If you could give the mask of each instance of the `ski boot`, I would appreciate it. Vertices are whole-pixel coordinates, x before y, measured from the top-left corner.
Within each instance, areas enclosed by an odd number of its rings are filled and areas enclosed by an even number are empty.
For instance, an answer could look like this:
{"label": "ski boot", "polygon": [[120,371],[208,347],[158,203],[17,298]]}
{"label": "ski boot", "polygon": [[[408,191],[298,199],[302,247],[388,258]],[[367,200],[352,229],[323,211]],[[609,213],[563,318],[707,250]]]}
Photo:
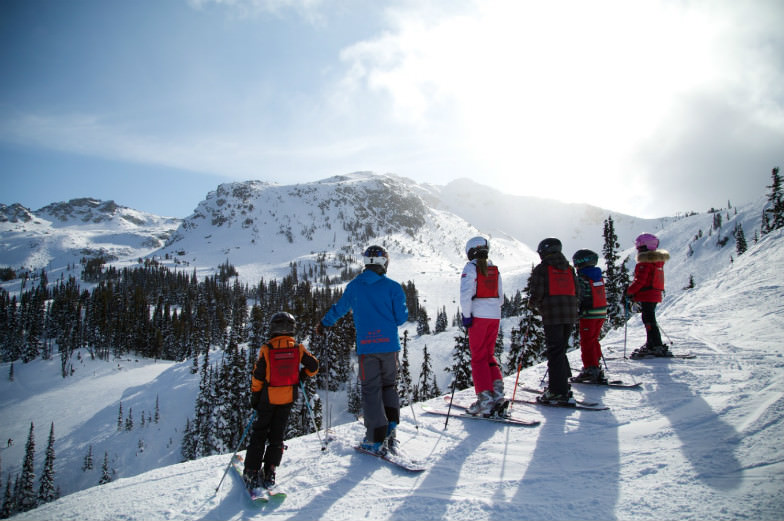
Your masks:
{"label": "ski boot", "polygon": [[261,486],[267,489],[274,487],[275,483],[275,466],[265,464],[264,467],[261,478]]}
{"label": "ski boot", "polygon": [[384,441],[387,450],[390,454],[397,455],[399,451],[399,442],[396,437],[396,432],[397,422],[390,421],[387,427],[387,435]]}
{"label": "ski boot", "polygon": [[470,405],[467,409],[468,414],[475,415],[488,415],[494,407],[495,403],[493,392],[488,390],[489,391],[481,391],[478,395],[476,401]]}
{"label": "ski boot", "polygon": [[567,390],[567,392],[562,394],[551,392],[549,388],[544,390],[544,392],[536,398],[537,402],[550,405],[569,406],[577,405],[571,390]]}

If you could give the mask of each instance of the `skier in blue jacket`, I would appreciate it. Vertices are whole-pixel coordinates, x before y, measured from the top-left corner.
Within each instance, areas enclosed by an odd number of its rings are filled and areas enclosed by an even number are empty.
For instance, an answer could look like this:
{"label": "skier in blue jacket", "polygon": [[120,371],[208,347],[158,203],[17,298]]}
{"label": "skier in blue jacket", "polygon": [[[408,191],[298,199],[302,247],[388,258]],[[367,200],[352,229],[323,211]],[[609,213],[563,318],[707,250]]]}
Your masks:
{"label": "skier in blue jacket", "polygon": [[323,334],[324,328],[332,326],[349,311],[353,312],[356,335],[356,346],[359,362],[359,376],[362,383],[362,406],[366,435],[361,445],[365,450],[381,453],[397,451],[395,432],[399,419],[400,402],[396,387],[398,354],[401,348],[397,328],[409,319],[405,295],[400,284],[386,276],[390,256],[383,247],[374,245],[367,248],[363,255],[365,270],[348,284],[341,298],[326,313],[317,327],[317,332]]}

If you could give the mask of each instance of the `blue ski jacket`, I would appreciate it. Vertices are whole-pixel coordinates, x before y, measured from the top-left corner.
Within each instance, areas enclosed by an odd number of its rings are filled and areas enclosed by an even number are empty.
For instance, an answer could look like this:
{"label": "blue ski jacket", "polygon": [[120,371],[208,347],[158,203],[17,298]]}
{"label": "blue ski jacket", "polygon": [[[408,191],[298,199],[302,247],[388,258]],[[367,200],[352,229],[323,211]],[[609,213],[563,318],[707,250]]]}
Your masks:
{"label": "blue ski jacket", "polygon": [[339,301],[332,306],[321,320],[322,325],[328,327],[332,326],[349,311],[353,311],[353,316],[356,332],[356,346],[358,354],[365,354],[389,352],[396,352],[401,350],[397,328],[408,320],[408,312],[405,295],[400,284],[384,275],[380,275],[373,271],[366,269],[349,283]]}

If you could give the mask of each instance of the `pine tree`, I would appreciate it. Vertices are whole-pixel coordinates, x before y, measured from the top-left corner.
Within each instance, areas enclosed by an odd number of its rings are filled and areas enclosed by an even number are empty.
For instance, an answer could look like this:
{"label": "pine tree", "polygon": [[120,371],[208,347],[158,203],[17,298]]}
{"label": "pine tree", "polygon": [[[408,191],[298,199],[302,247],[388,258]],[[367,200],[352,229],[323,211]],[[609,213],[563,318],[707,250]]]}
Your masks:
{"label": "pine tree", "polygon": [[771,173],[771,185],[766,186],[771,190],[768,196],[768,203],[763,211],[762,234],[766,234],[776,229],[784,227],[784,185],[779,171],[779,167],[774,167]]}
{"label": "pine tree", "polygon": [[462,335],[454,336],[455,346],[452,352],[452,357],[453,363],[451,367],[447,367],[446,371],[452,373],[453,377],[453,381],[449,388],[462,389],[466,389],[473,386],[471,363],[471,356],[467,330],[464,329]]}
{"label": "pine tree", "polygon": [[[350,384],[348,389],[347,406],[347,411],[358,419],[362,411],[361,394],[361,382],[358,375],[355,378],[353,386]],[[403,402],[404,396],[401,395],[401,407],[404,406]]]}
{"label": "pine tree", "polygon": [[435,334],[437,334],[446,331],[448,324],[448,316],[446,310],[446,306],[444,306],[443,309],[438,311],[435,326]]}
{"label": "pine tree", "polygon": [[734,235],[736,242],[736,252],[739,256],[745,253],[748,247],[742,225],[739,223],[737,223],[735,228]]}
{"label": "pine tree", "polygon": [[153,419],[155,424],[159,423],[160,417],[159,401],[159,397],[156,393],[156,398],[154,410],[154,417]]}
{"label": "pine tree", "polygon": [[12,491],[11,484],[11,477],[10,472],[7,476],[5,491],[3,500],[2,507],[0,507],[0,519],[5,519],[10,517],[15,512],[15,508]]}
{"label": "pine tree", "polygon": [[618,267],[618,249],[620,245],[614,229],[614,223],[610,215],[604,222],[603,238],[604,236],[604,243],[602,251],[606,266],[604,275],[605,279],[605,288],[607,300],[607,319],[605,323],[607,328],[615,328],[623,326],[625,319],[625,310],[623,304],[625,290],[628,284],[629,278],[628,270],[625,266],[625,262]]}
{"label": "pine tree", "polygon": [[109,463],[108,452],[105,452],[104,458],[102,466],[102,474],[98,484],[100,485],[108,483],[112,481],[112,473],[110,470]]}
{"label": "pine tree", "polygon": [[86,471],[94,469],[93,454],[93,449],[92,445],[89,445],[87,454],[85,456],[82,467],[82,471]]}
{"label": "pine tree", "polygon": [[189,417],[187,418],[182,441],[181,444],[181,454],[183,458],[183,461],[195,460],[197,456],[197,445],[196,434]]}
{"label": "pine tree", "polygon": [[133,416],[133,412],[132,408],[129,408],[128,416],[125,420],[125,431],[129,431],[133,430],[134,425]]}
{"label": "pine tree", "polygon": [[530,275],[521,294],[521,312],[518,327],[511,330],[510,337],[510,349],[507,355],[504,374],[508,375],[516,373],[518,369],[528,367],[538,362],[542,359],[544,351],[544,330],[541,318],[532,311],[528,306],[531,288],[531,279]]}
{"label": "pine tree", "polygon": [[117,428],[118,432],[123,430],[124,422],[122,402],[120,402],[119,407],[117,421]]}
{"label": "pine tree", "polygon": [[402,358],[400,368],[398,374],[398,380],[397,384],[398,394],[400,398],[401,407],[405,407],[411,403],[413,396],[413,389],[410,371],[410,364],[408,352],[408,330],[404,330],[403,336],[401,340],[402,348]]}
{"label": "pine tree", "polygon": [[25,456],[22,471],[19,493],[16,498],[16,502],[20,511],[24,512],[32,509],[36,507],[38,503],[34,487],[35,478],[34,465],[35,451],[34,426],[32,422],[31,424],[25,451]]}
{"label": "pine tree", "polygon": [[415,401],[423,401],[435,397],[440,393],[435,385],[435,376],[432,369],[431,359],[426,344],[423,348],[423,360],[420,375],[416,389]]}
{"label": "pine tree", "polygon": [[417,318],[417,333],[419,336],[431,333],[429,322],[429,317],[425,308],[420,306],[419,311]]}
{"label": "pine tree", "polygon": [[494,348],[494,355],[497,361],[501,363],[502,358],[504,350],[504,334],[503,329],[499,323],[499,328],[498,333],[496,337],[496,342]]}
{"label": "pine tree", "polygon": [[39,504],[47,503],[57,499],[55,483],[54,468],[55,455],[54,446],[55,437],[54,436],[54,424],[52,423],[50,429],[48,442],[42,475],[41,474],[38,496],[38,500]]}

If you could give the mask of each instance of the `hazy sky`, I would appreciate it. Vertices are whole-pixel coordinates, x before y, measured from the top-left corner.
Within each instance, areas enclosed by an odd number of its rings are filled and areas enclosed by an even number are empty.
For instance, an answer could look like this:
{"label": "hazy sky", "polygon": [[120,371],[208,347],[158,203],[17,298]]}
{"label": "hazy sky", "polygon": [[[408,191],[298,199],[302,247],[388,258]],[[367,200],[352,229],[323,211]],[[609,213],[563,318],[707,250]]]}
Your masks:
{"label": "hazy sky", "polygon": [[361,170],[395,174],[440,185],[464,176],[508,193],[583,202],[645,218],[744,203],[766,194],[772,166],[784,166],[784,1],[596,0],[400,1],[330,0],[1,0],[0,9],[0,204],[22,203],[32,209],[76,197],[93,196],[158,214],[185,217],[220,182],[255,179],[289,184]]}

